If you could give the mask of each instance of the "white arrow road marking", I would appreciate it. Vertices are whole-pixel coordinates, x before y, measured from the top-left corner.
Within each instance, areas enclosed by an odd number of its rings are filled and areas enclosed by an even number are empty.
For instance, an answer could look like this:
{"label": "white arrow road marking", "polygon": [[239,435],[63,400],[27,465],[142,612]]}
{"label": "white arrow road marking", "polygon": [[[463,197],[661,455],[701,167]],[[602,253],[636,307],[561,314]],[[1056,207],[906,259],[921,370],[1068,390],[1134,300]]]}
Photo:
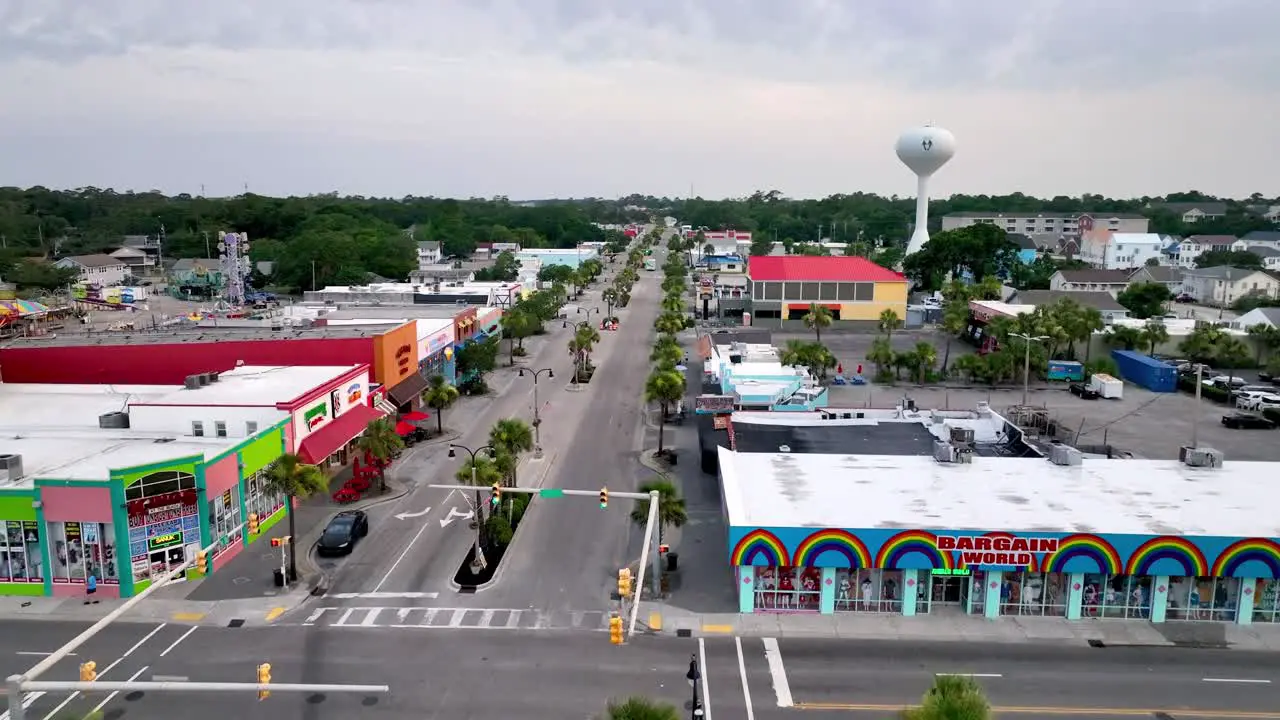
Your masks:
{"label": "white arrow road marking", "polygon": [[469,510],[465,513],[459,512],[456,507],[450,509],[449,515],[445,518],[440,520],[441,527],[447,527],[453,520],[458,519],[469,520],[474,516],[474,512]]}
{"label": "white arrow road marking", "polygon": [[409,519],[421,517],[427,515],[432,508],[428,507],[419,512],[410,513],[406,512],[396,514],[394,517],[398,519]]}

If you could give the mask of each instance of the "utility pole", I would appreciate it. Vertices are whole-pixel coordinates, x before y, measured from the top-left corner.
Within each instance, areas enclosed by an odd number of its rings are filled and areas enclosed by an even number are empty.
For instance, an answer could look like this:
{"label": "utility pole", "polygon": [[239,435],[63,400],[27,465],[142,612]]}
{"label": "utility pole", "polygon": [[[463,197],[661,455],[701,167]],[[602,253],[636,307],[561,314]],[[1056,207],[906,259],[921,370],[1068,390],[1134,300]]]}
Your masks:
{"label": "utility pole", "polygon": [[696,653],[691,655],[689,669],[686,674],[686,678],[692,689],[692,697],[690,707],[692,720],[701,720],[704,716],[704,709],[699,695],[698,686],[702,676]]}
{"label": "utility pole", "polygon": [[1028,334],[1010,333],[1009,337],[1016,337],[1024,340],[1025,344],[1024,361],[1024,378],[1022,400],[1022,404],[1025,408],[1028,402],[1029,380],[1029,366],[1030,346],[1033,341],[1041,341],[1049,339],[1048,336],[1031,336]]}
{"label": "utility pole", "polygon": [[316,264],[314,260],[311,260],[311,269],[312,291],[317,290],[316,283]]}
{"label": "utility pole", "polygon": [[1195,409],[1191,414],[1192,418],[1192,427],[1191,448],[1198,448],[1199,412],[1201,405],[1201,394],[1203,378],[1203,363],[1196,363],[1196,370]]}
{"label": "utility pole", "polygon": [[206,248],[206,252],[205,257],[209,258],[211,253],[210,246],[209,235],[208,231],[203,231],[203,235]]}

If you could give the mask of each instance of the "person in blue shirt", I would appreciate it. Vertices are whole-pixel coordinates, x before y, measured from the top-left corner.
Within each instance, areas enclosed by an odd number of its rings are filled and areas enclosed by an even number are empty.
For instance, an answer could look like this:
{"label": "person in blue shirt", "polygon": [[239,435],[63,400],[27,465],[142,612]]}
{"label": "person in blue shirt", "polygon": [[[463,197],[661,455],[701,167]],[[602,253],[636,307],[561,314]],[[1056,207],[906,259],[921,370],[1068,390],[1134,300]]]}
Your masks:
{"label": "person in blue shirt", "polygon": [[97,589],[97,580],[96,575],[91,573],[86,577],[86,596],[84,604],[96,604],[100,601],[93,599],[93,597]]}

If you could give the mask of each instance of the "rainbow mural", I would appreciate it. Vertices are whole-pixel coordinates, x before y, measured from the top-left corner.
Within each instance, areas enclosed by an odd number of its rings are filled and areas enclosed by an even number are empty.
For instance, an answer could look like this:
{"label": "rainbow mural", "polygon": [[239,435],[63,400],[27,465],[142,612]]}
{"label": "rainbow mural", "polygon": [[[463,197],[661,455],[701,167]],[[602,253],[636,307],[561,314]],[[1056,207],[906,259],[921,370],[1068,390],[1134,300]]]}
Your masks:
{"label": "rainbow mural", "polygon": [[909,530],[894,535],[882,544],[876,556],[875,567],[887,569],[953,569],[953,560],[950,553],[941,551],[937,547],[936,537],[933,533],[917,530]]}
{"label": "rainbow mural", "polygon": [[1270,540],[1258,538],[1247,538],[1231,544],[1219,554],[1212,567],[1212,575],[1219,577],[1251,577],[1267,579],[1280,579],[1280,545]]}
{"label": "rainbow mural", "polygon": [[871,556],[865,544],[856,536],[846,531],[837,529],[825,529],[812,533],[798,545],[792,559],[792,565],[799,567],[816,567],[817,560],[825,554],[830,553],[837,556],[843,560],[843,564],[837,564],[832,567],[862,569],[873,567]]}
{"label": "rainbow mural", "polygon": [[1203,553],[1196,545],[1182,537],[1172,536],[1159,536],[1144,542],[1129,556],[1125,572],[1129,575],[1163,575],[1170,576],[1203,577],[1208,575],[1209,569],[1208,563]]}
{"label": "rainbow mural", "polygon": [[[1000,531],[982,533],[981,537],[1014,539],[1016,536],[1011,533]],[[1029,572],[1037,572],[1041,566],[1037,554],[1031,553],[1032,561],[1024,569]],[[964,551],[952,551],[954,566],[960,568],[969,566],[962,560]]]}
{"label": "rainbow mural", "polygon": [[731,561],[734,566],[745,566],[786,567],[790,565],[788,552],[785,545],[774,534],[762,529],[756,529],[744,536],[736,545],[731,555]]}
{"label": "rainbow mural", "polygon": [[1041,566],[1048,572],[1080,572],[1119,575],[1123,573],[1124,566],[1117,551],[1109,542],[1095,535],[1087,534],[1073,534],[1059,540],[1058,551],[1047,555]]}

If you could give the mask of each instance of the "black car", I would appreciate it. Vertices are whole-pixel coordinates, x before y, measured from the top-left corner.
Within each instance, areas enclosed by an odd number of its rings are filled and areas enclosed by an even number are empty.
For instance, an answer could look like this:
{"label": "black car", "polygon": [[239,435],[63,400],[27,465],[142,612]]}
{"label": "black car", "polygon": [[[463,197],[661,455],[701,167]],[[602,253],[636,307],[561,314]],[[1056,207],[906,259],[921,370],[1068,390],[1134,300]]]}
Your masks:
{"label": "black car", "polygon": [[1096,390],[1082,383],[1071,383],[1069,386],[1069,392],[1084,399],[1096,400],[1101,396]]}
{"label": "black car", "polygon": [[1274,429],[1277,424],[1264,416],[1245,413],[1233,413],[1222,417],[1222,424],[1228,428],[1239,429]]}
{"label": "black car", "polygon": [[320,556],[333,556],[349,554],[353,549],[357,541],[368,533],[368,519],[365,512],[358,510],[340,512],[331,519],[325,528],[317,544],[317,551]]}
{"label": "black car", "polygon": [[1180,303],[1191,303],[1195,302],[1195,296],[1185,293],[1181,293],[1175,297],[1175,302]]}

